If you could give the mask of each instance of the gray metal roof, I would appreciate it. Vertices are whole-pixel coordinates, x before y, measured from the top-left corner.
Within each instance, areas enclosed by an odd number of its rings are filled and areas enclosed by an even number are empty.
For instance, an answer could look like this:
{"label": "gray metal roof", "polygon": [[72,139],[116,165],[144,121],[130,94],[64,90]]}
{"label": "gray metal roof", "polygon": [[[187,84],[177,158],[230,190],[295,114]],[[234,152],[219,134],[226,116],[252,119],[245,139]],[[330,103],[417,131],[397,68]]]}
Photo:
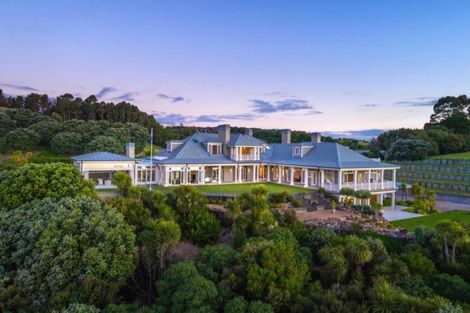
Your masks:
{"label": "gray metal roof", "polygon": [[208,152],[202,143],[211,142],[217,142],[218,135],[210,133],[197,133],[184,139],[183,143],[172,152],[164,151],[157,153],[158,160],[155,160],[156,163],[169,164],[192,164],[196,163],[201,164],[232,164],[236,163],[224,155],[213,155]]}
{"label": "gray metal roof", "polygon": [[134,161],[134,159],[126,156],[108,152],[100,151],[98,152],[93,152],[81,155],[71,157],[72,160],[79,161]]}
{"label": "gray metal roof", "polygon": [[314,144],[312,149],[306,153],[303,157],[293,157],[292,152],[292,146],[297,144],[271,144],[261,156],[261,161],[266,163],[316,167],[352,169],[355,168],[393,168],[397,167],[396,165],[375,161],[347,147],[337,143],[332,143],[327,142]]}
{"label": "gray metal roof", "polygon": [[[269,164],[280,164],[298,166],[317,167],[339,169],[370,168],[396,168],[396,165],[375,161],[345,146],[335,143],[319,143],[305,142],[303,143],[281,144],[273,144],[267,145],[265,152],[261,154],[261,162]],[[236,162],[224,155],[213,155],[208,152],[204,144],[210,142],[220,142],[216,133],[197,133],[184,139],[181,145],[171,152],[164,151],[158,152],[153,162],[164,164],[235,164]],[[264,142],[252,136],[241,134],[231,134],[228,146],[257,146],[266,145]],[[292,153],[292,147],[300,145],[311,148],[301,157],[298,156],[294,157]]]}
{"label": "gray metal roof", "polygon": [[261,146],[265,144],[265,142],[264,142],[259,139],[249,135],[241,134],[234,134],[230,136],[230,140],[228,144],[229,147],[240,146],[252,146],[250,147],[257,146]]}

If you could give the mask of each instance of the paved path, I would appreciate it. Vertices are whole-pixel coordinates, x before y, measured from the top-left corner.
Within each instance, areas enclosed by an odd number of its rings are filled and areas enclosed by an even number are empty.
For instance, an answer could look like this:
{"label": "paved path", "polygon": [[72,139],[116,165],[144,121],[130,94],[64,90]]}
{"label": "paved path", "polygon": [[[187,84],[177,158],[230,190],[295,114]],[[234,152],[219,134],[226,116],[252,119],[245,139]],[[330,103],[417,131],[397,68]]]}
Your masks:
{"label": "paved path", "polygon": [[436,203],[437,208],[442,212],[446,212],[456,210],[470,211],[470,203],[466,204],[462,203],[451,202],[447,201],[437,200]]}
{"label": "paved path", "polygon": [[405,206],[396,206],[397,207],[394,211],[392,207],[384,207],[383,212],[383,217],[389,221],[393,221],[407,219],[421,216],[421,214],[412,213],[404,211],[402,210],[406,208]]}

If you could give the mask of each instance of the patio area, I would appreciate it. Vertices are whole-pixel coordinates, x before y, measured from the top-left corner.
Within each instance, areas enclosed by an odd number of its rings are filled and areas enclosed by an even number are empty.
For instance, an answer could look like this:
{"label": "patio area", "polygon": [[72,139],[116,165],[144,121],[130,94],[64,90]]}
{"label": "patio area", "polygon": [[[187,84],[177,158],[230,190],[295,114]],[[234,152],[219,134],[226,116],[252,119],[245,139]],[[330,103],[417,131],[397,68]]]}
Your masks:
{"label": "patio area", "polygon": [[404,211],[402,211],[408,207],[405,206],[401,206],[397,205],[395,211],[391,206],[389,207],[384,207],[383,212],[383,217],[390,222],[393,221],[401,220],[418,217],[422,216],[423,215]]}

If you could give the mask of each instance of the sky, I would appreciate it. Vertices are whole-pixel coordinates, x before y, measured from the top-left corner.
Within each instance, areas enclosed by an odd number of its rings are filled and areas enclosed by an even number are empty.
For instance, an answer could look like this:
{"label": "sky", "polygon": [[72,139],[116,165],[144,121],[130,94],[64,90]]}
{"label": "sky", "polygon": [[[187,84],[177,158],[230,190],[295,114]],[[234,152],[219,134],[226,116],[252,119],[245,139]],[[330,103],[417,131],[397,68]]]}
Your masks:
{"label": "sky", "polygon": [[104,101],[128,101],[156,117],[162,124],[212,126],[224,123],[242,127],[285,128],[356,137],[370,137],[382,130],[404,127],[418,128],[428,121],[434,103],[440,96],[470,94],[470,1],[384,1],[286,1],[230,0],[208,1],[201,0],[137,1],[46,1],[3,0],[0,6],[0,88],[8,94],[46,93],[54,97],[67,92],[82,97],[94,94]]}

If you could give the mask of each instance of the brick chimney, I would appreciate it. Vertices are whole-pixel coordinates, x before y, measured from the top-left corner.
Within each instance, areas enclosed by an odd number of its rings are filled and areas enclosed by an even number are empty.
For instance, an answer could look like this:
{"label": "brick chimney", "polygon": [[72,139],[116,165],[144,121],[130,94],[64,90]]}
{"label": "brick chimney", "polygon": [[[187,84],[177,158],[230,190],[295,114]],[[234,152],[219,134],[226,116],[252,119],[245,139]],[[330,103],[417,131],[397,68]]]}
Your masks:
{"label": "brick chimney", "polygon": [[285,130],[281,130],[281,143],[286,144],[290,144],[291,142],[291,130],[289,129],[283,129]]}

